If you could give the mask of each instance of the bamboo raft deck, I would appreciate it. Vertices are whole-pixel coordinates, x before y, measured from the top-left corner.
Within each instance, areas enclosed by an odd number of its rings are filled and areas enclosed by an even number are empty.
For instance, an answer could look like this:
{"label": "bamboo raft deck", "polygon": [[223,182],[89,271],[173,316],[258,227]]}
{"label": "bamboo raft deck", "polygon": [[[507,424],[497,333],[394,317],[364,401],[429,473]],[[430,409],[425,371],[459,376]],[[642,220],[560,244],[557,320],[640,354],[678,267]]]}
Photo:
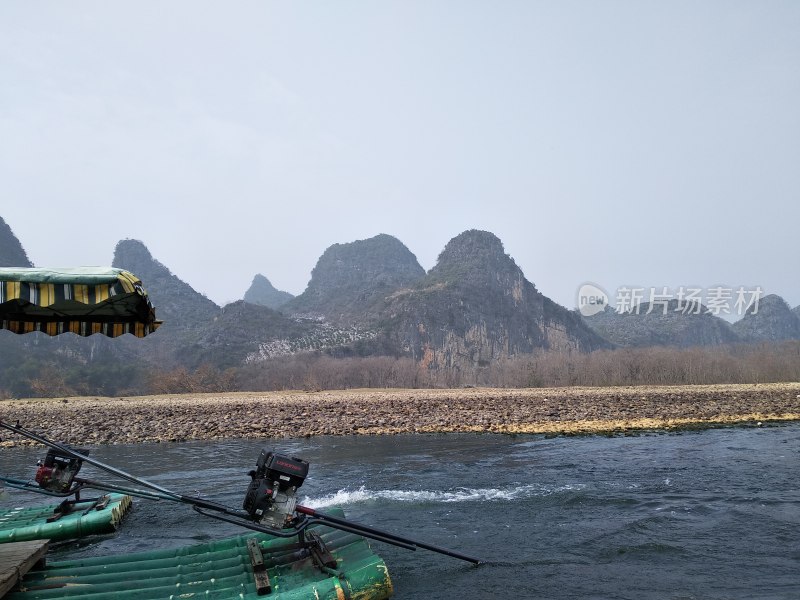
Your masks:
{"label": "bamboo raft deck", "polygon": [[363,537],[317,525],[310,527],[324,543],[323,552],[305,547],[294,538],[275,538],[258,532],[187,547],[155,550],[130,554],[75,559],[49,563],[45,568],[30,571],[6,600],[53,600],[64,598],[95,600],[154,600],[162,598],[246,599],[271,598],[278,600],[385,600],[393,594],[392,584],[385,563],[375,554]]}
{"label": "bamboo raft deck", "polygon": [[2,598],[21,581],[24,575],[34,567],[43,568],[46,553],[48,549],[48,542],[40,540],[17,542],[0,545],[0,598]]}

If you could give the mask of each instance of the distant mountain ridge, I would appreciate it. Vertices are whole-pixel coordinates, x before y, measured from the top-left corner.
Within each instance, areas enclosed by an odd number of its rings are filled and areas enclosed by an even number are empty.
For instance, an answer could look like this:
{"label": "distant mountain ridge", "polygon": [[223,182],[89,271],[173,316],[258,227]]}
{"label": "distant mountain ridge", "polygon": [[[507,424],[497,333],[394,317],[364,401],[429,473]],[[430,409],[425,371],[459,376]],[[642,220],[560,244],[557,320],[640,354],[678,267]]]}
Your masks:
{"label": "distant mountain ridge", "polygon": [[395,237],[385,234],[380,234],[371,238],[343,244],[335,244],[326,249],[314,268],[308,286],[304,292],[284,305],[281,309],[286,313],[322,317],[336,323],[353,323],[373,320],[376,315],[375,305],[396,290],[410,284],[425,275],[414,254]]}
{"label": "distant mountain ridge", "polygon": [[671,300],[665,304],[642,303],[638,307],[638,311],[621,313],[608,306],[602,312],[582,319],[598,334],[619,347],[678,346],[676,347],[715,346],[738,342],[739,338],[728,322],[710,313],[706,307],[698,303],[687,306],[682,304],[677,300]]}
{"label": "distant mountain ridge", "polygon": [[135,274],[145,283],[145,287],[157,311],[157,317],[163,321],[167,331],[173,328],[194,328],[203,323],[209,321],[219,314],[220,307],[177,277],[164,265],[152,257],[151,253],[140,240],[127,239],[119,242],[115,248],[112,266],[128,270]]}
{"label": "distant mountain ridge", "polygon": [[261,274],[256,274],[250,286],[244,296],[244,301],[249,303],[263,306],[274,309],[278,308],[294,298],[290,293],[276,289],[266,277]]}
{"label": "distant mountain ridge", "polygon": [[792,310],[782,297],[771,294],[760,299],[757,307],[755,304],[748,309],[742,319],[733,324],[733,329],[742,340],[750,342],[769,341],[778,341],[794,339],[800,339],[800,316],[797,311]]}
{"label": "distant mountain ridge", "polygon": [[538,292],[503,248],[502,241],[489,231],[469,230],[450,240],[430,272],[407,288],[399,290],[387,298],[383,311],[383,329],[399,348],[431,368],[477,369],[500,359],[541,349],[589,351],[611,346],[584,324],[576,314],[558,305]]}
{"label": "distant mountain ridge", "polygon": [[9,226],[1,216],[0,218],[0,267],[32,267],[33,265],[29,259],[22,245]]}
{"label": "distant mountain ridge", "polygon": [[[219,307],[156,260],[141,240],[125,239],[116,244],[112,265],[130,270],[142,279],[164,326],[144,340],[34,340],[0,331],[0,354],[17,357],[5,361],[7,365],[22,365],[22,355],[57,353],[59,365],[73,359],[85,365],[103,359],[114,369],[114,357],[162,368],[180,365],[193,369],[205,364],[225,369],[298,353],[323,352],[338,356],[399,356],[413,358],[422,369],[480,373],[481,369],[509,358],[546,350],[581,352],[617,347],[678,346],[713,346],[748,341],[800,339],[800,306],[792,310],[778,295],[762,297],[759,308],[733,325],[704,311],[680,311],[674,301],[666,307],[642,305],[638,314],[618,314],[610,309],[591,317],[583,317],[544,296],[505,251],[502,241],[490,231],[468,230],[452,238],[441,251],[436,264],[427,274],[411,251],[398,238],[385,234],[349,243],[333,244],[319,257],[306,290],[298,297],[275,289],[264,275],[257,274],[244,300]],[[24,249],[5,221],[0,220],[0,261],[31,266]]]}

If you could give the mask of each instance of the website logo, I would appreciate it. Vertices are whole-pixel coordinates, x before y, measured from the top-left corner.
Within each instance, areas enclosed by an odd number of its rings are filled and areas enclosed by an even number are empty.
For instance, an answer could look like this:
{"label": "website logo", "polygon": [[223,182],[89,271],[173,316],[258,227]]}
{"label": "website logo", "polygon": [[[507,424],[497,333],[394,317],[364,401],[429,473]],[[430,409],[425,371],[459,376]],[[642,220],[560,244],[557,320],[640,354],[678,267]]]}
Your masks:
{"label": "website logo", "polygon": [[578,289],[577,300],[577,306],[581,315],[588,317],[604,311],[609,302],[608,294],[600,287],[592,283],[585,283]]}

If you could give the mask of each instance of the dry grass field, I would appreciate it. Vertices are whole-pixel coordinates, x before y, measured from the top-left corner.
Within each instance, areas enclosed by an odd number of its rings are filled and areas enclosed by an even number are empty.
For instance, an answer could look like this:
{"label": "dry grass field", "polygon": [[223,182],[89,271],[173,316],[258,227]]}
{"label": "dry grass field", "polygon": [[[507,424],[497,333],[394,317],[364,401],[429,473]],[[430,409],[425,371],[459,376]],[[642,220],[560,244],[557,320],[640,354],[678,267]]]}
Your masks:
{"label": "dry grass field", "polygon": [[[368,389],[335,391],[204,394],[101,398],[19,399],[0,401],[0,417],[68,444],[99,444],[269,437],[275,438],[331,435],[454,432],[531,433],[567,435],[718,426],[800,420],[800,383],[695,386],[504,389]],[[7,447],[29,443],[17,435],[5,431],[0,446]]]}

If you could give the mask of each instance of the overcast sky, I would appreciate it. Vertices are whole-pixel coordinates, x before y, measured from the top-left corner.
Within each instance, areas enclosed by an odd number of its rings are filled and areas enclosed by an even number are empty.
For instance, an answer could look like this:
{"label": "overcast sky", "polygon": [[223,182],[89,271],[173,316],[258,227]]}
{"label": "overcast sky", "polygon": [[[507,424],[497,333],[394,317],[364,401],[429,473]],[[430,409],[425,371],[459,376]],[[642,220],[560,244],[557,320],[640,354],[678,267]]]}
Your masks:
{"label": "overcast sky", "polygon": [[613,294],[618,287],[757,286],[800,305],[800,1],[567,1],[199,2],[108,2],[4,0],[0,5],[0,211],[37,266],[109,264],[119,239],[138,238],[175,274],[220,305],[241,298],[257,272],[279,288],[297,294],[304,290],[316,261],[328,245],[389,233],[404,242],[428,270],[449,239],[470,227],[494,231],[529,279],[547,296],[572,309],[579,285],[593,281]]}

